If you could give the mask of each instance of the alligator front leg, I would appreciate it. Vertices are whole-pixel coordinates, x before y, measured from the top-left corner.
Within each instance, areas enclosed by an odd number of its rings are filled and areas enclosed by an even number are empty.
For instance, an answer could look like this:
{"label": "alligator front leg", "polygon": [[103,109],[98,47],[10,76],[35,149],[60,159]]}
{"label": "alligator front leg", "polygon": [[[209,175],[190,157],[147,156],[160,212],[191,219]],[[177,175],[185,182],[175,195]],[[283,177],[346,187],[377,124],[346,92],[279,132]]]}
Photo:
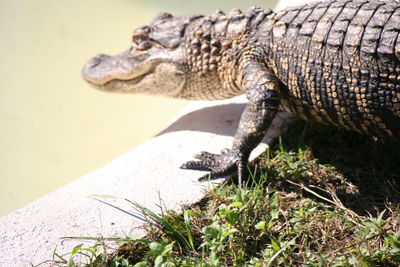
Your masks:
{"label": "alligator front leg", "polygon": [[214,154],[206,152],[202,152],[194,157],[199,161],[190,161],[182,165],[181,168],[204,170],[209,170],[211,173],[200,178],[199,181],[233,175],[237,173],[239,185],[243,181],[249,156],[251,152],[261,141],[275,116],[280,103],[280,84],[277,79],[263,63],[254,61],[246,63],[243,69],[242,84],[246,91],[246,96],[249,101],[241,117],[238,129],[231,149],[224,150],[221,154]]}

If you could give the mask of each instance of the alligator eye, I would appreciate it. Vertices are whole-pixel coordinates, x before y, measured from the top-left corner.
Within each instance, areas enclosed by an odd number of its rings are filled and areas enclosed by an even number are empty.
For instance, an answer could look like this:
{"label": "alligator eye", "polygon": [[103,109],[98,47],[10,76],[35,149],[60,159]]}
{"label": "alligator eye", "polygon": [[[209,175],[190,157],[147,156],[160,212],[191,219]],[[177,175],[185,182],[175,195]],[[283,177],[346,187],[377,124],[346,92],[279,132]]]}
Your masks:
{"label": "alligator eye", "polygon": [[132,41],[137,44],[139,44],[147,39],[148,39],[149,34],[150,30],[148,26],[144,26],[144,27],[136,29],[133,33],[132,36]]}
{"label": "alligator eye", "polygon": [[132,42],[137,45],[140,45],[141,43],[145,42],[147,38],[146,37],[137,35],[133,35],[132,38]]}
{"label": "alligator eye", "polygon": [[136,49],[141,51],[149,49],[151,46],[150,42],[146,41],[143,41],[137,45],[136,48]]}

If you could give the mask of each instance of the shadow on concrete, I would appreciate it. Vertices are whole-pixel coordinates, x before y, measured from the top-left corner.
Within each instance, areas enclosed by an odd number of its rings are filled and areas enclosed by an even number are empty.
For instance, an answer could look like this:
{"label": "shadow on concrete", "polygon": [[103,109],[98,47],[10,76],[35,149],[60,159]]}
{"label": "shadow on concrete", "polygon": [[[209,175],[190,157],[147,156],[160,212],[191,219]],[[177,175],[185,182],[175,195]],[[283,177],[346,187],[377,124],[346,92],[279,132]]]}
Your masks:
{"label": "shadow on concrete", "polygon": [[233,103],[231,104],[226,104],[203,108],[189,113],[181,117],[167,128],[163,131],[156,136],[158,136],[166,133],[186,130],[190,131],[194,131],[207,132],[221,135],[230,136],[234,136],[239,123],[240,117],[242,113],[246,106],[246,104]]}
{"label": "shadow on concrete", "polygon": [[231,104],[226,104],[203,108],[189,113],[181,117],[167,128],[156,136],[162,135],[166,133],[180,131],[194,131],[207,132],[221,135],[230,136],[234,136],[239,123],[240,117],[242,113],[246,106],[246,104],[233,103]]}
{"label": "shadow on concrete", "polygon": [[241,115],[247,104],[231,103],[233,104],[226,104],[203,108],[189,113],[181,117],[167,128],[157,135],[158,136],[166,133],[185,130],[207,132],[221,135],[230,136],[234,136],[235,132],[236,132]]}

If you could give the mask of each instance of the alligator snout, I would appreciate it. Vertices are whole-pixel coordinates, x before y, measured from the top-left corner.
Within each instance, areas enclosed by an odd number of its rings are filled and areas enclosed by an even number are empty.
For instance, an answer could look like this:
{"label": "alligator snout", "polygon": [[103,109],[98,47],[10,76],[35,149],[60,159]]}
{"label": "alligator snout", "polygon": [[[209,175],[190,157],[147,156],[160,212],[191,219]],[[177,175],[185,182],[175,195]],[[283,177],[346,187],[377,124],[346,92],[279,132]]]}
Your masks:
{"label": "alligator snout", "polygon": [[85,67],[90,68],[94,68],[99,65],[104,58],[108,56],[104,54],[100,54],[90,59],[85,66]]}
{"label": "alligator snout", "polygon": [[99,54],[88,61],[84,66],[82,70],[82,75],[84,79],[88,82],[92,84],[99,85],[103,84],[108,81],[110,77],[114,71],[114,67],[112,63],[113,61],[111,56],[103,54]]}

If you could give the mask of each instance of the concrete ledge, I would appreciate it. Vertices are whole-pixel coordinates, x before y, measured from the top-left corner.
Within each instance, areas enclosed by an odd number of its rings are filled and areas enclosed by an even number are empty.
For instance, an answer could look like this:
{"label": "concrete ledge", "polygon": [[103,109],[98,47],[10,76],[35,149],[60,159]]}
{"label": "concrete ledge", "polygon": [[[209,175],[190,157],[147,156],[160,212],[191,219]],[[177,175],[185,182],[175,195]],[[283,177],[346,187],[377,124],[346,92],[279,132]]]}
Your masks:
{"label": "concrete ledge", "polygon": [[[138,202],[155,211],[158,211],[159,196],[168,209],[178,209],[183,203],[192,203],[200,200],[209,184],[197,182],[197,178],[205,173],[202,172],[178,169],[182,163],[191,159],[194,154],[204,150],[218,153],[221,149],[230,147],[242,112],[246,101],[243,97],[228,100],[209,102],[192,102],[165,131],[103,167],[47,195],[25,207],[0,219],[0,266],[29,266],[51,259],[55,248],[59,254],[70,252],[75,245],[85,242],[78,240],[62,240],[61,237],[70,236],[117,237],[131,236],[138,237],[143,233],[140,228],[142,221],[127,214],[134,211],[125,201],[105,199],[105,204],[89,197],[95,194],[112,195],[129,199]],[[252,157],[265,150],[267,144],[263,143],[253,152]],[[119,207],[119,210],[111,206]]]}
{"label": "concrete ledge", "polygon": [[[28,266],[40,263],[51,258],[55,247],[59,254],[70,252],[75,245],[82,243],[82,240],[62,240],[61,237],[72,236],[117,237],[132,236],[140,237],[142,221],[110,206],[114,205],[131,214],[133,210],[126,202],[119,200],[104,199],[109,205],[89,197],[95,194],[112,195],[138,202],[153,210],[158,211],[159,196],[168,209],[177,209],[184,203],[192,203],[201,199],[209,184],[196,182],[204,172],[178,169],[182,163],[191,159],[194,154],[204,150],[215,152],[230,146],[241,114],[245,106],[245,98],[241,98],[214,102],[194,102],[188,105],[181,115],[165,131],[103,167],[47,195],[25,207],[9,215],[0,218],[0,266]],[[260,153],[266,148],[265,143],[254,153]]]}

